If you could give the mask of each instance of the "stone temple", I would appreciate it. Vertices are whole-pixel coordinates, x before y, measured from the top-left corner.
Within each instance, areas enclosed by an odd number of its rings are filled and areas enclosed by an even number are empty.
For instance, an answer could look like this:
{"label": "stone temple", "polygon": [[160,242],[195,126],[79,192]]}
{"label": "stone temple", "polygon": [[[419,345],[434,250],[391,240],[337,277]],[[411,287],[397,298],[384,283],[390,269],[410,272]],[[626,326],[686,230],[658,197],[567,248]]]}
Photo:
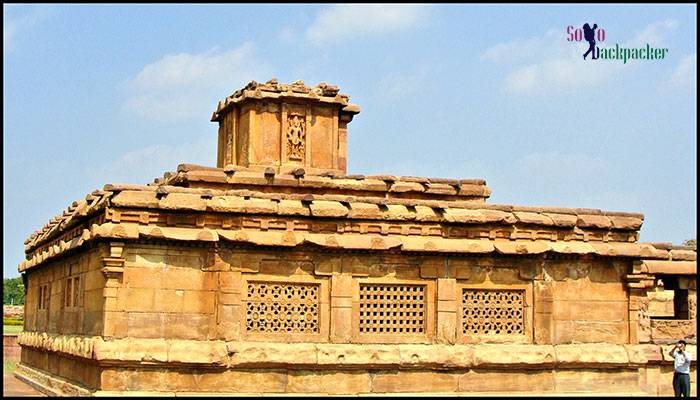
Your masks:
{"label": "stone temple", "polygon": [[[219,103],[211,119],[219,125],[217,167],[182,164],[150,185],[108,184],[77,201],[26,240],[26,259],[19,267],[27,289],[24,331],[20,336],[21,360],[15,375],[40,390],[52,395],[363,394],[601,394],[664,395],[672,393],[672,363],[667,353],[672,342],[685,337],[696,360],[696,252],[693,248],[638,242],[643,214],[572,208],[488,204],[490,190],[483,179],[453,179],[382,175],[346,175],[347,126],[361,110],[333,85],[281,84],[273,80],[263,84],[252,82]],[[697,386],[694,360],[691,375],[693,395]]]}

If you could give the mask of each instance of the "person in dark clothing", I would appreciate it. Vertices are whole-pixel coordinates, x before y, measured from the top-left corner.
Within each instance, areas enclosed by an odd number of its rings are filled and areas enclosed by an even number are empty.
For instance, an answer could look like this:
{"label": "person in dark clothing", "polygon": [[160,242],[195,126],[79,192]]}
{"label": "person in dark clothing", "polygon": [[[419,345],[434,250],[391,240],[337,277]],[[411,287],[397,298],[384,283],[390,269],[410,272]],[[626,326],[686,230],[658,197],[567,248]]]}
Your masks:
{"label": "person in dark clothing", "polygon": [[583,56],[584,60],[589,53],[592,53],[592,59],[597,59],[595,51],[595,29],[597,29],[597,24],[594,24],[592,29],[587,22],[583,27],[584,34],[584,38],[589,44],[589,48]]}

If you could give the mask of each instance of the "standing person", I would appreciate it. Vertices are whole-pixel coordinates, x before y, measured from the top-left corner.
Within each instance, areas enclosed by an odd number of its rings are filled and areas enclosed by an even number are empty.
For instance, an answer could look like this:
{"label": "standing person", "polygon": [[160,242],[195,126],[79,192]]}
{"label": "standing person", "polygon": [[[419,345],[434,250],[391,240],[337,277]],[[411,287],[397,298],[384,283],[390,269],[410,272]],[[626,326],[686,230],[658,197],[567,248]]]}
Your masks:
{"label": "standing person", "polygon": [[594,24],[592,29],[587,22],[583,27],[584,34],[584,38],[589,44],[589,49],[583,55],[584,61],[589,53],[592,53],[592,59],[596,59],[595,46],[595,29],[597,28],[597,24]]}
{"label": "standing person", "polygon": [[690,369],[691,357],[690,353],[686,351],[686,342],[683,340],[679,340],[675,346],[671,350],[669,354],[674,360],[674,368],[673,385],[675,397],[689,397],[690,391]]}

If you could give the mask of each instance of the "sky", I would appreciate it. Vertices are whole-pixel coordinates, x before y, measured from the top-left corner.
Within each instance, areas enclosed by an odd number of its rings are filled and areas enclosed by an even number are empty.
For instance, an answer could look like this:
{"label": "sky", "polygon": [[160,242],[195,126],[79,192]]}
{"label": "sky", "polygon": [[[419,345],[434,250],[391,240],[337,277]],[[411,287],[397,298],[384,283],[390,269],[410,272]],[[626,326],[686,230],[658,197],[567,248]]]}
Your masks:
{"label": "sky", "polygon": [[[338,87],[363,109],[348,127],[348,173],[484,179],[493,192],[488,203],[589,208],[644,213],[640,241],[680,243],[696,236],[697,224],[697,32],[697,5],[278,5],[3,5],[3,260],[5,277],[18,276],[17,267],[24,256],[23,240],[72,203],[108,183],[145,184],[184,163],[216,166],[217,125],[209,121],[217,102],[252,80],[264,82],[274,77],[286,83],[301,79],[311,86],[323,81]],[[567,27],[580,28],[586,22],[606,31],[602,46],[669,48],[663,60],[582,60],[589,43],[567,40]]]}

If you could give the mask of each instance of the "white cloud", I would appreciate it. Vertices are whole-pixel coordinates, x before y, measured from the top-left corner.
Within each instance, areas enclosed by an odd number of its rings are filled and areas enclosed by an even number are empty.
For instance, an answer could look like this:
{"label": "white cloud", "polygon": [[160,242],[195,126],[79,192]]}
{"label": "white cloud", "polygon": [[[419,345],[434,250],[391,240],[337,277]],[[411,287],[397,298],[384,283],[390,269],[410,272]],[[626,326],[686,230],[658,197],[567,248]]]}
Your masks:
{"label": "white cloud", "polygon": [[405,98],[419,93],[425,86],[430,78],[433,74],[430,68],[424,65],[418,65],[408,70],[398,71],[383,77],[376,85],[376,92],[380,100],[386,103],[395,103],[396,99]]}
{"label": "white cloud", "polygon": [[663,91],[682,91],[697,92],[697,53],[683,56],[678,65],[671,74],[671,75],[661,82],[660,89]]}
{"label": "white cloud", "polygon": [[126,82],[125,88],[128,95],[124,105],[124,109],[146,118],[160,120],[177,122],[193,118],[202,119],[208,118],[215,109],[217,102],[252,80],[266,80],[270,78],[269,67],[255,58],[252,43],[246,43],[239,47],[231,50],[222,51],[216,48],[197,54],[183,53],[167,55],[143,68],[137,75]]}
{"label": "white cloud", "polygon": [[106,163],[99,167],[88,171],[90,178],[98,182],[146,184],[152,182],[154,178],[162,177],[163,173],[168,171],[174,172],[180,163],[189,163],[203,165],[215,165],[216,149],[216,141],[210,136],[203,136],[197,141],[185,143],[178,145],[168,145],[160,144],[132,150],[111,161]]}
{"label": "white cloud", "polygon": [[53,12],[53,8],[47,7],[39,7],[18,15],[14,12],[16,7],[5,4],[3,7],[3,52],[11,52],[15,47],[19,35],[29,30],[51,15]]}
{"label": "white cloud", "polygon": [[[504,65],[510,68],[503,81],[503,87],[506,92],[514,94],[543,95],[583,89],[587,87],[595,87],[611,79],[625,69],[634,68],[634,63],[624,64],[620,61],[586,62],[581,58],[589,45],[584,41],[576,43],[567,42],[564,30],[550,30],[541,37],[522,38],[492,46],[482,53],[481,59],[496,64]],[[674,20],[665,20],[650,24],[624,43],[617,42],[608,36],[605,44],[618,43],[623,47],[633,47],[648,43],[655,47],[664,46],[667,35],[676,30],[678,23]]]}
{"label": "white cloud", "polygon": [[420,20],[430,9],[424,5],[410,4],[340,4],[324,9],[319,12],[311,26],[306,31],[306,37],[313,44],[320,45],[338,41],[380,35],[409,28],[417,24]]}
{"label": "white cloud", "polygon": [[670,19],[667,19],[662,21],[658,21],[649,25],[644,29],[636,34],[625,46],[632,47],[645,46],[647,43],[654,47],[664,47],[666,43],[666,36],[671,32],[676,30],[678,26],[678,21]]}

